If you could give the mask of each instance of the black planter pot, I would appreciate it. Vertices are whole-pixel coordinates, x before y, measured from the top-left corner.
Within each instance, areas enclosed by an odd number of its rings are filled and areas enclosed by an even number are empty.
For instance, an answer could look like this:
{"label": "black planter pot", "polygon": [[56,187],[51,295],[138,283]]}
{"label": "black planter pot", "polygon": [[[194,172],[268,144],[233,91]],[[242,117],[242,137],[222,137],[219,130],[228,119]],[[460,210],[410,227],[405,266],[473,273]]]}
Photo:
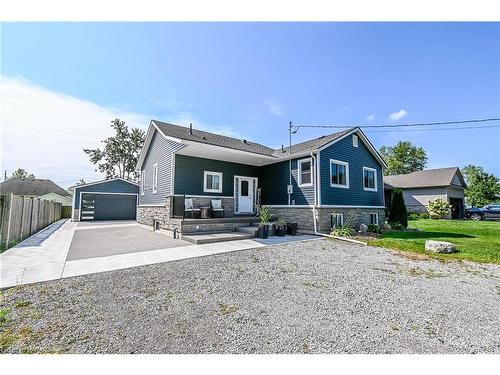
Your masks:
{"label": "black planter pot", "polygon": [[275,231],[275,235],[280,237],[285,236],[286,232],[286,226],[275,225],[274,227]]}
{"label": "black planter pot", "polygon": [[269,227],[266,225],[264,226],[259,226],[256,232],[256,236],[259,238],[264,239],[268,238]]}
{"label": "black planter pot", "polygon": [[291,235],[295,236],[297,233],[297,223],[287,223],[286,229],[286,233],[289,235]]}

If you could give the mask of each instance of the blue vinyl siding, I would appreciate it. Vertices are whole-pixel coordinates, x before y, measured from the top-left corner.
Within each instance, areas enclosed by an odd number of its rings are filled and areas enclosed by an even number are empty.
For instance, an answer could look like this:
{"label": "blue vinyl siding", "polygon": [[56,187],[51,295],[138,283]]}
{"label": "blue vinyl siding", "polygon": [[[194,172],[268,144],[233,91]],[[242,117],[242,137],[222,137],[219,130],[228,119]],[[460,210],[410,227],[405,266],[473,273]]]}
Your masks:
{"label": "blue vinyl siding", "polygon": [[[144,195],[139,194],[139,205],[155,205],[165,203],[166,197],[172,194],[171,189],[172,185],[173,165],[173,153],[184,146],[181,144],[164,138],[156,129],[146,155],[141,169],[145,171],[145,188]],[[157,192],[153,194],[153,183],[154,165],[156,162],[158,166],[158,179]]]}
{"label": "blue vinyl siding", "polygon": [[[288,200],[287,187],[289,183],[289,160],[262,167],[260,188],[262,188],[262,203],[269,205],[288,205]],[[298,161],[304,159],[309,159],[310,157],[306,156],[298,159],[293,159],[291,163],[293,193],[291,196],[291,204],[300,205],[314,205],[314,185],[310,186],[303,186],[299,187],[298,182]],[[312,181],[314,182],[315,173],[314,160],[312,160]]]}
{"label": "blue vinyl siding", "polygon": [[115,180],[113,181],[104,181],[100,183],[94,185],[78,187],[75,188],[75,209],[79,209],[80,205],[80,196],[82,192],[89,192],[112,193],[120,193],[139,194],[139,186],[120,180]]}
{"label": "blue vinyl siding", "polygon": [[[360,137],[357,148],[353,146],[352,135],[347,137],[321,151],[320,156],[321,194],[321,205],[343,205],[366,206],[384,206],[383,196],[382,166],[369,150]],[[349,163],[349,189],[339,188],[330,186],[330,159],[333,159]],[[365,191],[363,188],[363,166],[377,169],[377,191]]]}
{"label": "blue vinyl siding", "polygon": [[[177,154],[175,157],[175,185],[174,183],[175,194],[194,195],[219,196],[234,196],[234,175],[259,178],[259,167],[216,160],[200,158]],[[223,180],[222,193],[212,193],[203,191],[204,175],[204,171],[219,172],[223,172]]]}

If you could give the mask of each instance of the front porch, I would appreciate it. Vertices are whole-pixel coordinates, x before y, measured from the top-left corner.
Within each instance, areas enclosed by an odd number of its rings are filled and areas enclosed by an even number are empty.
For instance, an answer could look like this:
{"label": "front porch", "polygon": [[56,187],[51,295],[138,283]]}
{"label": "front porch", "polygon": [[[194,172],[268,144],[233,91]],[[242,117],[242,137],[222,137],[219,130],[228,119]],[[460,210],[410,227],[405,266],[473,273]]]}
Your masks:
{"label": "front porch", "polygon": [[255,216],[233,216],[234,217],[200,219],[180,218],[170,218],[170,224],[173,226],[183,235],[201,233],[233,232],[238,231],[238,228],[251,226],[260,220]]}

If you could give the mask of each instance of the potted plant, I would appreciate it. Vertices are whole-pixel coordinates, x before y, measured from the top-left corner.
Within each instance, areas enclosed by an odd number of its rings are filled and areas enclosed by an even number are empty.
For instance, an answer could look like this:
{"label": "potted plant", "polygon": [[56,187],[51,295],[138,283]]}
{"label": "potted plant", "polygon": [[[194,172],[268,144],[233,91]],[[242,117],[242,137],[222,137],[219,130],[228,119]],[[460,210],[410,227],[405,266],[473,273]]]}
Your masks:
{"label": "potted plant", "polygon": [[275,228],[275,234],[278,236],[285,236],[286,232],[287,224],[285,220],[281,218],[279,218],[274,226]]}
{"label": "potted plant", "polygon": [[270,211],[268,207],[265,207],[259,206],[257,210],[259,216],[260,222],[258,228],[256,232],[257,237],[258,237],[263,239],[268,238],[269,230],[269,223],[271,216]]}
{"label": "potted plant", "polygon": [[297,235],[297,228],[298,224],[296,223],[287,223],[286,226],[286,234],[289,235],[293,235],[293,236]]}

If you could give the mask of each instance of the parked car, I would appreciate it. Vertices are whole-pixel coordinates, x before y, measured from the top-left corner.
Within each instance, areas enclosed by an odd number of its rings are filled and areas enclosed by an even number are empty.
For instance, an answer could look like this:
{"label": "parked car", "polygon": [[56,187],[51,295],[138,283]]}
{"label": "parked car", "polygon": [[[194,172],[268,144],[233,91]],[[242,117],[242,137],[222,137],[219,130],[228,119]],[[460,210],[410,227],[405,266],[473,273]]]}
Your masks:
{"label": "parked car", "polygon": [[500,219],[500,204],[491,204],[485,206],[481,208],[472,207],[465,210],[466,217],[475,220],[496,219]]}

